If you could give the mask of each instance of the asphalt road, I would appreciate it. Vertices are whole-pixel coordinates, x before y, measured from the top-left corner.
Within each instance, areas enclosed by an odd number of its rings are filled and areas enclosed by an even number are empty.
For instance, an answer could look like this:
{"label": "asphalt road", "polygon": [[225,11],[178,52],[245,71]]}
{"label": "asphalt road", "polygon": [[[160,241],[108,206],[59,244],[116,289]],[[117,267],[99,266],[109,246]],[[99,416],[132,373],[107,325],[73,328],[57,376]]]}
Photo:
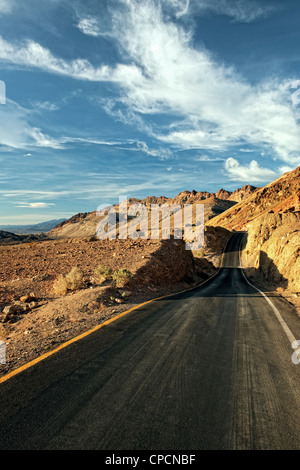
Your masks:
{"label": "asphalt road", "polygon": [[241,234],[235,234],[228,245],[222,269],[216,277],[196,290],[153,302],[119,319],[13,377],[0,385],[0,449],[37,449],[169,450],[236,449],[300,449],[300,365],[292,362],[293,348],[285,330],[290,330],[296,339],[300,339],[300,319],[296,317],[289,303],[277,297],[270,298],[281,314],[281,321],[275,314],[273,308],[263,296],[247,282],[239,266],[238,248]]}

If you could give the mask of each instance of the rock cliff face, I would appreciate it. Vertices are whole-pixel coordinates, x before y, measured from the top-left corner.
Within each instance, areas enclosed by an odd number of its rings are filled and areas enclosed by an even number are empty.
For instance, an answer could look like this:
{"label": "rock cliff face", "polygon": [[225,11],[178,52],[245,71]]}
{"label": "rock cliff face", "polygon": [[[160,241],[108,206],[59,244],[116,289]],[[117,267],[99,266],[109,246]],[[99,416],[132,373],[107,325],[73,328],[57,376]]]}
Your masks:
{"label": "rock cliff face", "polygon": [[228,210],[208,221],[209,226],[217,228],[225,228],[229,230],[236,230],[247,231],[247,239],[242,258],[247,273],[255,281],[271,289],[279,288],[290,291],[296,295],[300,290],[300,190],[300,166],[294,170],[283,175],[273,182],[251,193],[240,202]]}
{"label": "rock cliff face", "polygon": [[217,226],[221,226],[230,230],[248,230],[249,224],[257,218],[264,214],[286,212],[294,212],[300,210],[300,166],[294,170],[283,175],[273,182],[253,192],[236,205],[209,221],[209,225]]}
{"label": "rock cliff face", "polygon": [[292,213],[272,213],[259,217],[249,225],[246,244],[243,252],[242,261],[248,275],[254,279],[272,289],[279,288],[287,289],[294,293],[300,292],[300,212],[294,212]]}
{"label": "rock cliff face", "polygon": [[227,200],[231,201],[240,202],[258,189],[260,189],[250,185],[245,185],[244,187],[240,188],[239,188],[233,192],[227,191],[223,189],[221,189],[216,193],[216,197]]}

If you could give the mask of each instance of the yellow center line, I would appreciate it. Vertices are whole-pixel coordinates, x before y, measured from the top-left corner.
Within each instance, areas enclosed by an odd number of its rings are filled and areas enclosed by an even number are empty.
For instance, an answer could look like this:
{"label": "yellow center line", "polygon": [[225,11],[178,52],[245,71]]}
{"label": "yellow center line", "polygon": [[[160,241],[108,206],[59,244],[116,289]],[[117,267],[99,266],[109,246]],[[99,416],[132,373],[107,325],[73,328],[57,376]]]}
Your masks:
{"label": "yellow center line", "polygon": [[170,297],[194,290],[208,282],[218,274],[223,264],[223,260],[225,251],[228,241],[226,242],[222,255],[220,266],[214,275],[213,275],[198,285],[182,291],[166,295],[146,301],[119,314],[111,318],[91,329],[63,343],[59,346],[53,350],[45,353],[20,367],[1,377],[0,378],[0,384],[5,382],[9,379],[28,369],[38,363],[60,351],[70,345],[84,338],[107,325],[128,314],[133,311],[138,309],[152,302]]}

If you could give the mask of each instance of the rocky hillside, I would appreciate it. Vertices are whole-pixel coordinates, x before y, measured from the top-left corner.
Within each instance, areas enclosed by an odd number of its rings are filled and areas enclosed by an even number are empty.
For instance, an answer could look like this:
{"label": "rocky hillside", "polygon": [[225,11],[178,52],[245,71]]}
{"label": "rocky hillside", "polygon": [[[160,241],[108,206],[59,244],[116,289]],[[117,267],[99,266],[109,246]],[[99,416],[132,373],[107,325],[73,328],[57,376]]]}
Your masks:
{"label": "rocky hillside", "polygon": [[294,212],[300,210],[300,166],[291,172],[286,173],[273,182],[261,188],[257,189],[236,205],[219,215],[209,221],[208,224],[216,227],[219,226],[232,230],[248,230],[251,222],[262,215],[271,213]]}
{"label": "rocky hillside", "polygon": [[[141,203],[149,208],[151,204],[164,204],[173,205],[178,204],[182,206],[185,204],[192,204],[199,203],[204,204],[204,210],[205,222],[221,214],[237,204],[237,202],[243,200],[246,196],[254,192],[258,189],[249,185],[242,187],[233,192],[227,191],[221,189],[216,193],[212,193],[205,191],[184,191],[180,193],[172,199],[164,196],[157,197],[155,196],[149,196],[143,199],[139,199],[133,198],[129,199],[129,205],[137,203]],[[99,219],[95,211],[90,213],[86,212],[77,214],[65,221],[59,224],[47,234],[52,238],[63,238],[86,237],[94,235]],[[118,210],[118,205],[116,204],[116,210]]]}
{"label": "rocky hillside", "polygon": [[0,245],[5,244],[11,244],[26,243],[43,239],[47,238],[44,234],[36,235],[31,234],[29,235],[20,235],[13,233],[5,231],[0,230]]}
{"label": "rocky hillside", "polygon": [[271,213],[259,217],[249,225],[246,244],[243,252],[242,261],[248,275],[263,285],[267,285],[271,289],[281,288],[286,289],[293,293],[300,293],[300,211],[295,212],[277,213]]}
{"label": "rocky hillside", "polygon": [[255,282],[271,290],[279,289],[286,297],[293,298],[293,302],[297,307],[300,287],[300,166],[294,170],[286,173],[271,183],[261,188],[258,188],[233,207],[212,219],[208,221],[206,229],[212,228],[217,229],[237,230],[247,232],[242,257],[242,263],[246,270],[247,275]]}
{"label": "rocky hillside", "polygon": [[236,202],[240,202],[258,189],[260,189],[250,185],[246,185],[243,187],[238,189],[233,192],[227,191],[223,189],[221,189],[214,195],[218,198]]}
{"label": "rocky hillside", "polygon": [[54,219],[48,221],[35,224],[27,225],[2,225],[0,226],[0,230],[11,232],[15,234],[37,234],[44,233],[49,231],[62,222],[67,219]]}

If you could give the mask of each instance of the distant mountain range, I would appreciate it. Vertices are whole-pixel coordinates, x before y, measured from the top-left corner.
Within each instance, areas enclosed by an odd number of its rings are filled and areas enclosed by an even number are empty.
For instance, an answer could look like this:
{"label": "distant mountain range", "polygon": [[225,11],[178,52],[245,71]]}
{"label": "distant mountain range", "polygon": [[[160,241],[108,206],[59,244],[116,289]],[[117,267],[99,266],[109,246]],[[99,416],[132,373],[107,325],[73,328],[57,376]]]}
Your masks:
{"label": "distant mountain range", "polygon": [[[183,191],[173,198],[162,196],[149,196],[143,199],[131,198],[128,200],[128,204],[141,203],[148,207],[152,204],[166,204],[170,205],[177,204],[181,205],[199,203],[204,204],[205,208],[205,222],[223,213],[245,199],[250,195],[256,192],[259,188],[250,185],[246,185],[238,189],[233,192],[221,189],[215,193],[211,193],[206,191]],[[99,216],[94,212],[77,213],[69,219],[64,221],[56,226],[48,235],[54,238],[67,238],[88,237],[94,235],[99,221]],[[118,211],[118,205],[115,205],[116,211]]]}
{"label": "distant mountain range", "polygon": [[27,225],[0,225],[0,230],[2,231],[6,231],[17,234],[30,234],[45,233],[51,230],[59,224],[66,220],[67,219],[54,219],[52,220],[35,224]]}

